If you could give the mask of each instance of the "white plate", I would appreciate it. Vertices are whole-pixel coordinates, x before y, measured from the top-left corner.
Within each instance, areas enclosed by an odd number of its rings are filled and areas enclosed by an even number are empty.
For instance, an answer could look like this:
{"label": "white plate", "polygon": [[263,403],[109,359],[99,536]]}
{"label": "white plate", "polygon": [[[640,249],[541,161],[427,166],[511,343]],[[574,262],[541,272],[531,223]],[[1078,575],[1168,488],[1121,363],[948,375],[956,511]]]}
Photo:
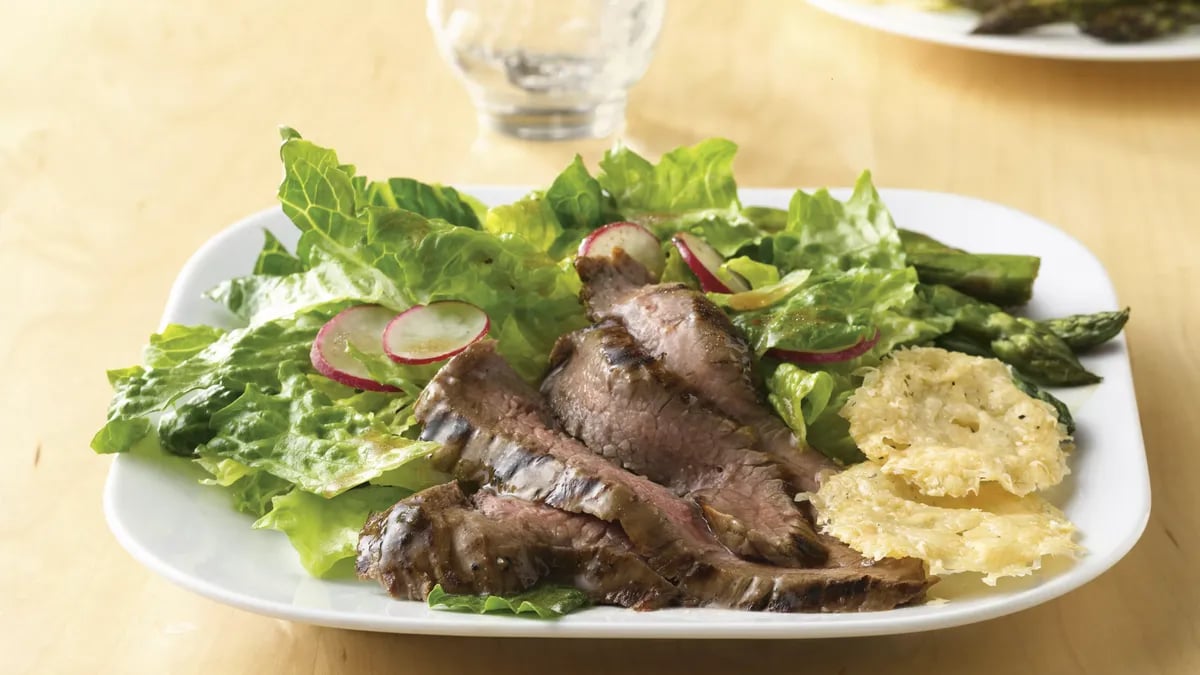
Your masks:
{"label": "white plate", "polygon": [[1160,61],[1200,59],[1200,31],[1195,30],[1142,43],[1128,44],[1108,44],[1079,32],[1074,26],[1064,24],[1042,27],[1019,35],[1003,36],[971,35],[979,16],[967,10],[933,11],[904,4],[878,3],[868,0],[809,0],[810,4],[844,19],[879,30],[920,40],[982,51],[1052,58],[1107,61]]}
{"label": "white plate", "polygon": [[[199,485],[185,461],[121,455],[115,458],[103,498],[108,522],[119,541],[139,561],[177,584],[211,598],[254,612],[308,623],[391,632],[494,636],[687,638],[806,638],[902,633],[955,626],[1008,614],[1053,599],[1095,578],[1122,558],[1140,537],[1150,513],[1150,486],[1124,338],[1119,338],[1084,362],[1105,378],[1104,384],[1065,392],[1079,425],[1079,448],[1071,458],[1073,475],[1049,497],[1066,511],[1079,528],[1088,556],[1022,580],[1004,580],[993,590],[973,578],[953,577],[934,586],[934,596],[949,597],[950,602],[861,614],[789,615],[698,609],[674,609],[641,613],[609,607],[594,608],[553,621],[432,611],[422,603],[393,601],[374,583],[317,580],[305,574],[282,533],[250,530],[251,519],[231,509],[224,492]],[[1044,258],[1030,314],[1042,316],[1117,308],[1115,293],[1101,264],[1080,243],[1051,226],[1008,208],[964,197],[927,192],[896,190],[882,192],[898,223],[974,251],[1030,253]],[[221,280],[249,272],[262,241],[261,228],[268,228],[289,245],[296,241],[296,230],[279,209],[267,210],[239,222],[207,242],[185,265],[172,289],[162,322],[228,324],[225,311],[200,295]],[[783,190],[743,190],[744,203],[786,207],[790,192]],[[525,192],[511,187],[468,190],[490,204],[511,201]]]}

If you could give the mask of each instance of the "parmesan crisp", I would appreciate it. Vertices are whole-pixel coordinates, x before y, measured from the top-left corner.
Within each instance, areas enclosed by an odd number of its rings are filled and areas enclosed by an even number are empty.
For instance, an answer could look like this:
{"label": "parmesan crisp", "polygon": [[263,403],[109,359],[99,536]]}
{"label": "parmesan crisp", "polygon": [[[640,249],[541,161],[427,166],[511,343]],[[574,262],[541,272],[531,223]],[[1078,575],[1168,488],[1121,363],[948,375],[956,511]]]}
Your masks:
{"label": "parmesan crisp", "polygon": [[1027,575],[1040,567],[1043,557],[1059,555],[1073,556],[1082,550],[1072,539],[1075,529],[1063,512],[1036,495],[1017,497],[994,486],[985,486],[979,494],[965,498],[939,498],[922,495],[898,477],[884,473],[879,466],[867,461],[825,478],[818,492],[810,497],[822,531],[836,537],[864,555],[878,560],[887,557],[915,557],[928,562],[930,575],[970,572],[984,573],[983,582],[994,586],[998,578]]}
{"label": "parmesan crisp", "polygon": [[1051,406],[1017,389],[1007,366],[999,361],[933,348],[914,348],[897,352],[877,369],[871,370],[840,414],[850,422],[850,435],[869,460],[878,463],[884,473],[901,477],[924,495],[962,497],[979,493],[983,484],[994,483],[1019,497],[1060,483],[1069,471],[1064,450],[1070,440]]}

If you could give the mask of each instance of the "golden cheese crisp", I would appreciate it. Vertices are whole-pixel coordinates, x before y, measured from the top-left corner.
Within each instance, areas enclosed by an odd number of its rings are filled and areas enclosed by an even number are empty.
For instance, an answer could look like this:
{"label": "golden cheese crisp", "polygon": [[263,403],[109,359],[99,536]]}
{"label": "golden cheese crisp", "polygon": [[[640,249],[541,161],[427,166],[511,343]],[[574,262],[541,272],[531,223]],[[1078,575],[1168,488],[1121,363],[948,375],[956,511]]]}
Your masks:
{"label": "golden cheese crisp", "polygon": [[1070,441],[1053,408],[1017,389],[1007,366],[998,361],[934,348],[914,348],[896,352],[878,368],[871,371],[840,413],[850,422],[850,435],[866,456],[881,465],[883,472],[901,477],[925,495],[959,497],[978,493],[983,483],[994,482],[1015,495],[1025,495],[1060,483],[1069,471],[1063,446]]}
{"label": "golden cheese crisp", "polygon": [[993,585],[1002,577],[1026,575],[1039,568],[1043,557],[1058,555],[1073,556],[1082,549],[1072,540],[1075,529],[1063,512],[1036,495],[1017,497],[994,486],[985,486],[978,495],[955,499],[924,496],[896,476],[885,474],[880,467],[867,461],[825,478],[818,492],[809,496],[822,531],[837,538],[869,558],[914,557],[927,561],[931,575],[965,572],[983,572],[985,584]]}

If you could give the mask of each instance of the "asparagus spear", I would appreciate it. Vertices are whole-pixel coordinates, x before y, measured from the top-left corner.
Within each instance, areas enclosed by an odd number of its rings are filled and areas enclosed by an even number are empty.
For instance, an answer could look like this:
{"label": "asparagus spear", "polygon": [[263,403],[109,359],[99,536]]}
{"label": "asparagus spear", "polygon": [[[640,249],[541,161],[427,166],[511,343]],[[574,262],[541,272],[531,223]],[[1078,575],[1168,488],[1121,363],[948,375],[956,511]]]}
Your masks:
{"label": "asparagus spear", "polygon": [[1041,260],[1034,256],[999,254],[972,254],[949,246],[926,235],[901,229],[900,236],[909,264],[916,268],[921,282],[929,284],[944,284],[973,297],[1002,306],[1020,305],[1030,301]]}
{"label": "asparagus spear", "polygon": [[993,8],[984,12],[973,33],[978,34],[999,35],[1016,34],[1039,26],[1071,20],[1074,15],[1079,0],[1004,0]]}
{"label": "asparagus spear", "polygon": [[1079,314],[1039,322],[1046,328],[1058,336],[1076,353],[1086,351],[1110,340],[1119,334],[1129,319],[1130,308],[1115,312],[1101,312],[1090,314]]}
{"label": "asparagus spear", "polygon": [[1011,306],[1027,303],[1032,297],[1033,285],[1038,273],[1040,259],[1032,256],[992,254],[940,253],[915,253],[908,256],[908,263],[916,268],[920,280],[924,283],[946,285],[973,297],[1002,306]]}
{"label": "asparagus spear", "polygon": [[1001,4],[1005,0],[951,0],[951,4],[955,5],[978,12],[986,12],[991,10]]}
{"label": "asparagus spear", "polygon": [[973,344],[976,349],[990,354],[1011,365],[1025,377],[1037,384],[1055,386],[1072,386],[1098,382],[1100,378],[1084,368],[1067,343],[1046,327],[1030,319],[1015,317],[1005,312],[998,306],[978,300],[947,286],[922,284],[919,288],[922,298],[940,314],[954,318],[954,327],[944,339]]}
{"label": "asparagus spear", "polygon": [[1109,42],[1118,43],[1140,42],[1182,31],[1191,25],[1200,22],[1200,3],[1183,1],[1170,2],[1159,1],[1134,3],[1106,8],[1080,16],[1076,22],[1082,32]]}
{"label": "asparagus spear", "polygon": [[966,253],[963,249],[954,248],[932,237],[922,233],[900,228],[898,232],[906,254],[921,253]]}
{"label": "asparagus spear", "polygon": [[1050,404],[1055,410],[1059,420],[1065,427],[1068,434],[1073,434],[1076,428],[1073,416],[1066,404],[1055,396],[1045,391],[1025,378],[1014,370],[1012,374],[1014,383],[1019,389],[1028,395]]}

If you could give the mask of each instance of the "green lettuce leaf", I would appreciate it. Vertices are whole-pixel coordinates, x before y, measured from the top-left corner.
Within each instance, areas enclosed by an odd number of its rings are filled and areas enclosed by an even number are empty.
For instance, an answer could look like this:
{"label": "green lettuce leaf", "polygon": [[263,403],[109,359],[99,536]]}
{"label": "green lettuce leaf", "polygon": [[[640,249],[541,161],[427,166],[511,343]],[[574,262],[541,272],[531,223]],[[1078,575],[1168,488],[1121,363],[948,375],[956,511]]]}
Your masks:
{"label": "green lettuce leaf", "polygon": [[[885,355],[901,346],[930,343],[953,328],[953,320],[941,315],[916,292],[916,272],[911,268],[895,269],[861,269],[835,273],[827,272],[810,276],[807,282],[783,301],[759,310],[734,314],[734,324],[746,327],[756,348],[762,345],[804,345],[783,347],[805,351],[843,348],[878,332],[878,341],[867,353],[843,362],[801,367],[794,364],[763,361],[769,401],[794,432],[824,454],[846,465],[864,459],[849,434],[849,424],[838,414],[862,380],[858,373],[862,367],[878,365]],[[739,296],[714,296],[726,304]],[[785,279],[799,273],[794,270]]]}
{"label": "green lettuce leaf", "polygon": [[427,599],[428,605],[432,608],[481,614],[495,612],[507,612],[515,615],[528,614],[535,614],[540,618],[556,618],[589,605],[587,596],[580,590],[570,587],[542,585],[528,591],[506,597],[494,595],[479,596],[471,595],[454,595],[446,593],[438,583],[430,592]]}
{"label": "green lettuce leaf", "polygon": [[201,479],[202,484],[225,488],[235,510],[256,517],[261,517],[269,511],[274,497],[285,494],[293,489],[293,485],[289,482],[265,472],[251,468],[233,460],[198,457],[193,461],[213,475],[211,478]]}
{"label": "green lettuce leaf", "polygon": [[811,352],[825,352],[841,350],[873,337],[877,329],[883,330],[877,318],[890,308],[905,305],[913,296],[917,281],[915,272],[910,267],[896,270],[876,269],[860,269],[847,272],[812,275],[782,301],[761,309],[735,313],[731,319],[747,336],[756,353],[760,355],[773,348]]}
{"label": "green lettuce leaf", "polygon": [[552,183],[545,193],[545,200],[564,230],[573,230],[585,233],[607,222],[605,217],[606,203],[600,184],[587,170],[580,156],[576,155],[573,161]]}
{"label": "green lettuce leaf", "polygon": [[[544,370],[549,349],[559,334],[584,325],[586,319],[578,302],[579,280],[573,269],[559,261],[556,241],[564,236],[553,210],[544,199],[529,199],[510,206],[511,218],[487,216],[486,231],[429,218],[402,207],[391,206],[390,198],[400,199],[396,180],[388,192],[358,183],[351,167],[340,164],[334,153],[295,136],[287,136],[281,151],[286,174],[279,195],[286,213],[303,233],[296,251],[306,270],[281,276],[255,275],[222,283],[209,294],[252,325],[280,319],[323,305],[379,304],[398,312],[415,305],[451,298],[475,304],[489,314],[500,351],[526,378],[535,378]],[[562,240],[574,246],[583,234],[574,232]],[[360,205],[355,200],[374,199],[372,204]],[[527,212],[530,208],[540,215],[533,219]]]}
{"label": "green lettuce leaf", "polygon": [[643,212],[676,212],[706,209],[726,209],[740,204],[732,171],[732,162],[737,150],[736,143],[714,137],[689,147],[682,147],[664,154],[658,164],[653,164],[627,147],[621,146],[606,153],[600,162],[602,171],[597,180],[614,198],[622,211],[627,209]]}
{"label": "green lettuce leaf", "polygon": [[384,181],[373,181],[368,184],[362,200],[357,206],[359,210],[371,207],[383,207],[390,210],[401,209],[413,212],[430,219],[439,219],[456,226],[480,229],[481,222],[472,205],[451,187],[423,183],[410,178],[391,178]]}
{"label": "green lettuce leaf", "polygon": [[752,289],[757,289],[778,283],[781,277],[779,269],[773,265],[756,261],[746,255],[727,260],[718,271],[718,276],[731,273],[736,273],[749,283]]}
{"label": "green lettuce leaf", "polygon": [[240,397],[211,416],[209,426],[216,434],[198,451],[205,456],[231,459],[281,478],[307,491],[326,497],[331,497],[411,462],[426,461],[438,444],[413,440],[402,435],[407,421],[399,422],[393,407],[407,403],[400,395],[379,412],[363,412],[352,405],[341,405],[313,386],[305,373],[294,362],[279,365],[280,388],[275,394],[249,383]]}
{"label": "green lettuce leaf", "polygon": [[352,304],[381,304],[399,312],[411,305],[395,283],[373,268],[328,260],[302,272],[279,276],[255,275],[231,279],[221,283],[207,293],[207,297],[227,307],[231,312],[251,325],[288,317],[317,306],[339,303],[346,307]]}
{"label": "green lettuce leaf", "polygon": [[857,181],[852,196],[844,202],[838,201],[825,189],[812,194],[797,191],[790,202],[786,229],[770,237],[769,260],[785,272],[795,269],[832,270],[850,270],[864,267],[888,269],[903,268],[906,264],[900,236],[891,216],[874,187],[869,172],[864,172]]}
{"label": "green lettuce leaf", "polygon": [[695,290],[699,290],[698,280],[678,251],[673,245],[667,245],[665,249],[666,253],[666,260],[664,270],[660,278],[660,283],[681,283]]}
{"label": "green lettuce leaf", "polygon": [[857,386],[856,379],[844,370],[823,370],[809,371],[791,363],[783,363],[774,369],[766,380],[769,401],[792,430],[801,438],[824,454],[844,465],[860,462],[866,459],[849,435],[849,424],[838,414]]}
{"label": "green lettuce leaf", "polygon": [[231,331],[187,359],[165,368],[137,368],[115,373],[115,394],[107,423],[92,441],[97,452],[124,452],[149,435],[167,452],[188,456],[199,455],[217,463],[224,458],[267,473],[315,493],[330,496],[377,477],[411,463],[425,461],[437,444],[418,442],[404,435],[413,423],[411,413],[412,395],[363,393],[329,382],[312,371],[307,355],[316,332],[330,314],[323,311]]}
{"label": "green lettuce leaf", "polygon": [[108,414],[108,422],[93,440],[92,447],[99,452],[125,452],[148,434],[155,434],[163,448],[172,454],[191,455],[215,434],[209,425],[210,416],[239,397],[249,383],[267,390],[279,390],[277,370],[280,363],[307,363],[312,340],[329,314],[319,313],[300,314],[296,318],[265,323],[254,327],[230,331],[187,359],[162,367],[136,367],[109,374],[115,390]]}
{"label": "green lettuce leaf", "polygon": [[580,282],[573,268],[539,251],[522,238],[497,236],[488,232],[433,225],[413,246],[381,246],[382,256],[374,264],[393,278],[414,304],[453,299],[475,304],[488,314],[492,326],[490,336],[499,342],[499,351],[519,373],[530,379],[535,378],[545,369],[549,351],[558,335],[587,324],[578,297]]}
{"label": "green lettuce leaf", "polygon": [[713,138],[689,147],[681,147],[664,155],[657,165],[623,146],[606,153],[600,163],[602,171],[597,178],[600,185],[612,195],[616,208],[623,218],[644,225],[664,241],[677,231],[686,230],[700,236],[726,257],[762,238],[762,233],[742,212],[732,171],[732,161],[738,147],[728,140]]}
{"label": "green lettuce leaf", "polygon": [[833,375],[823,371],[810,372],[790,363],[783,363],[776,367],[767,381],[768,395],[769,400],[783,419],[802,441],[807,438],[807,427],[826,410],[832,397],[836,383]]}
{"label": "green lettuce leaf", "polygon": [[590,175],[580,157],[576,156],[574,160],[553,182],[547,190],[532,193],[514,203],[496,206],[488,211],[483,225],[487,231],[497,235],[512,235],[522,238],[534,248],[557,260],[574,253],[585,236],[600,225],[618,219],[609,197],[604,194],[597,180]]}
{"label": "green lettuce leaf", "polygon": [[264,235],[265,239],[263,247],[255,263],[254,274],[259,275],[282,276],[303,271],[303,264],[297,257],[287,250],[274,234],[264,229]]}
{"label": "green lettuce leaf", "polygon": [[272,499],[272,509],[253,524],[254,529],[273,529],[284,533],[298,553],[301,564],[313,577],[327,576],[339,561],[355,557],[359,533],[371,513],[385,510],[410,493],[400,488],[372,486],[364,486],[343,493],[329,499],[300,490],[294,490]]}
{"label": "green lettuce leaf", "polygon": [[225,331],[214,327],[203,325],[189,326],[170,324],[159,333],[150,335],[149,343],[143,352],[143,359],[147,366],[153,368],[171,368],[185,361],[206,348],[223,336]]}
{"label": "green lettuce leaf", "polygon": [[546,195],[534,193],[518,201],[494,207],[487,212],[484,228],[490,233],[502,238],[517,237],[529,244],[531,248],[544,254],[548,259],[556,261],[574,254],[583,239],[592,229],[564,227]]}
{"label": "green lettuce leaf", "polygon": [[753,206],[743,207],[742,215],[766,234],[775,233],[786,229],[788,221],[788,210],[773,207]]}

